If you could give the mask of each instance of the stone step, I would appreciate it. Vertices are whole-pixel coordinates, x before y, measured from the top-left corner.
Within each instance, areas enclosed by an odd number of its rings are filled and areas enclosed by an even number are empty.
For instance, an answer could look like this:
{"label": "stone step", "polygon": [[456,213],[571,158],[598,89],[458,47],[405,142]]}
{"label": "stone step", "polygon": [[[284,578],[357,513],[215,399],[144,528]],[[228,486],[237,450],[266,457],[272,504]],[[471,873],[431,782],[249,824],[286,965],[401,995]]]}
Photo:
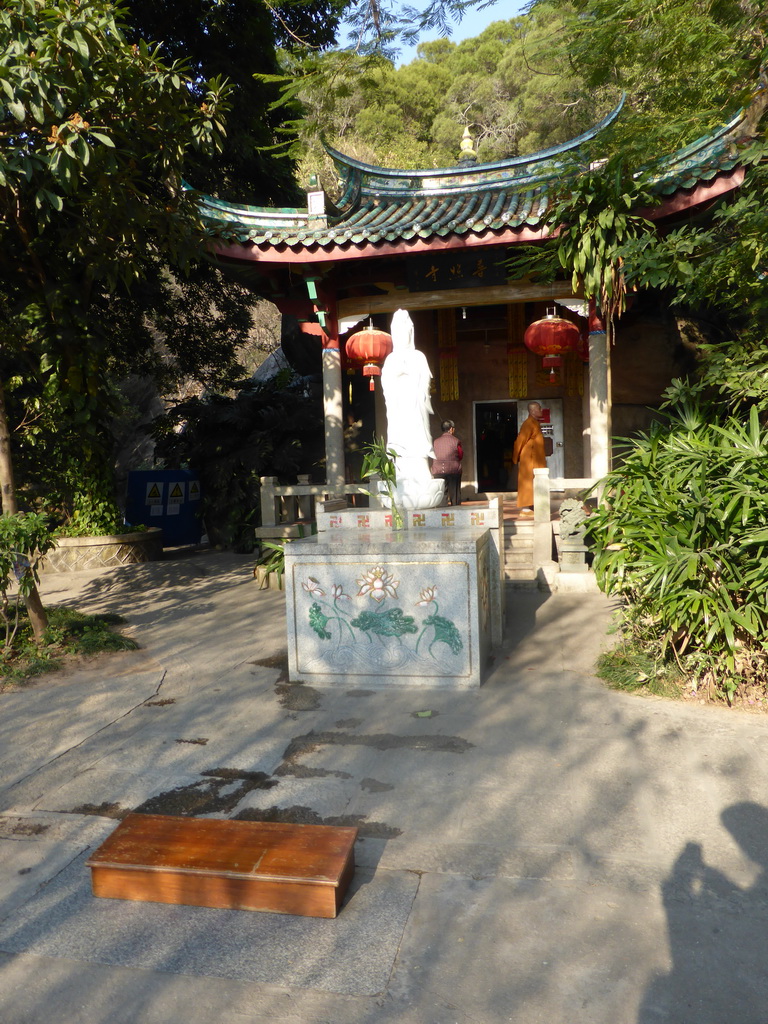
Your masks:
{"label": "stone step", "polygon": [[533,546],[533,537],[517,538],[505,538],[505,550],[531,550]]}
{"label": "stone step", "polygon": [[331,918],[335,918],[354,872],[354,846],[357,828],[177,817],[134,813],[129,815],[86,862],[91,869],[93,894],[98,897]]}
{"label": "stone step", "polygon": [[531,565],[526,566],[519,566],[505,567],[505,579],[510,580],[536,579],[536,573]]}
{"label": "stone step", "polygon": [[507,567],[516,566],[525,566],[532,567],[532,551],[520,551],[519,549],[505,550],[505,564]]}
{"label": "stone step", "polygon": [[529,591],[539,590],[539,582],[535,576],[530,578],[508,579],[505,582],[506,589],[510,591],[518,591],[522,590]]}
{"label": "stone step", "polygon": [[533,522],[527,522],[522,524],[515,524],[505,523],[504,530],[505,537],[518,537],[533,536]]}

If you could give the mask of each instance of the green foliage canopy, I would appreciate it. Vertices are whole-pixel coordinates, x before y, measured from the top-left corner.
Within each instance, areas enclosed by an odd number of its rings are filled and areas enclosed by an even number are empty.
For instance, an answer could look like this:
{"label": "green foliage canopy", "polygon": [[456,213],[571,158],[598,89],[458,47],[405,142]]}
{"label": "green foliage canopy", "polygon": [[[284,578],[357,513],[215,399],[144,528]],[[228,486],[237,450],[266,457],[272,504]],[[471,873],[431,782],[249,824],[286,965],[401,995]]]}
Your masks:
{"label": "green foliage canopy", "polygon": [[[625,0],[617,5],[597,0],[541,0],[532,10],[554,7],[562,13],[565,43],[587,86],[598,88],[621,87],[628,91],[622,117],[585,150],[562,179],[567,183],[553,205],[547,220],[558,236],[542,247],[517,253],[514,269],[551,277],[565,269],[588,298],[594,298],[609,318],[623,310],[625,292],[639,288],[659,290],[666,301],[683,312],[719,324],[712,345],[700,348],[711,360],[704,374],[727,398],[758,397],[757,376],[764,363],[757,338],[764,332],[767,308],[762,277],[768,258],[766,166],[768,151],[762,119],[768,102],[768,17],[762,5],[747,3],[705,3],[683,0],[661,5],[649,0]],[[747,172],[744,184],[712,211],[671,230],[659,230],[639,213],[655,205],[651,183],[667,155],[734,117],[740,103],[746,104],[742,126],[731,142]],[[752,353],[748,386],[740,378],[740,350]]]}
{"label": "green foliage canopy", "polygon": [[278,46],[288,54],[297,51],[315,52],[333,43],[344,0],[286,0],[268,3],[251,0],[131,0],[128,39],[162,39],[165,59],[185,61],[190,71],[188,87],[197,102],[205,102],[205,82],[225,77],[229,86],[227,132],[216,152],[191,152],[187,165],[187,177],[197,189],[237,202],[283,205],[298,199],[291,161],[274,149],[285,112],[272,108],[278,96],[276,87],[262,76],[279,74]]}
{"label": "green foliage canopy", "polygon": [[417,59],[399,69],[379,54],[367,57],[340,50],[285,64],[291,76],[286,93],[304,104],[304,116],[296,125],[302,133],[302,146],[318,164],[321,158],[320,136],[345,152],[371,162],[399,168],[456,165],[463,128],[469,125],[480,162],[528,153],[574,137],[597,121],[614,104],[619,91],[609,88],[587,91],[561,43],[565,19],[556,9],[543,5],[530,15],[490,24],[477,38],[455,44],[446,39],[420,45]]}
{"label": "green foliage canopy", "polygon": [[731,112],[748,105],[760,85],[768,53],[768,12],[761,0],[670,0],[661,4],[656,0],[534,0],[533,11],[542,3],[562,11],[565,26],[564,45],[588,88],[616,87],[628,93],[628,110],[615,129],[626,156],[640,154],[651,158],[670,151],[721,124]]}
{"label": "green foliage canopy", "polygon": [[114,294],[127,294],[132,285],[155,272],[159,255],[182,267],[200,247],[205,234],[191,198],[182,189],[181,173],[188,152],[219,149],[228,87],[221,81],[194,83],[183,61],[164,62],[158,46],[126,40],[124,8],[107,0],[10,0],[0,11],[0,305],[0,343],[4,351],[21,362],[19,380],[27,386],[30,378],[39,383],[27,396],[25,415],[42,427],[47,422],[75,436],[66,458],[83,495],[96,502],[110,500],[111,482],[105,445],[105,424],[114,406],[108,374],[109,342],[100,314]]}

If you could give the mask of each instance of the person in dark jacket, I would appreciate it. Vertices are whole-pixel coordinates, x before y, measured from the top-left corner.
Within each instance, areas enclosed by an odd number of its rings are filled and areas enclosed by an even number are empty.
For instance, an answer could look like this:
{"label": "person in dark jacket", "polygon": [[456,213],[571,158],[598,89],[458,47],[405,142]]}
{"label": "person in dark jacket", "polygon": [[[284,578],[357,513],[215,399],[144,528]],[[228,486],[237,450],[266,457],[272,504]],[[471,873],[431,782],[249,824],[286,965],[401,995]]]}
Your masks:
{"label": "person in dark jacket", "polygon": [[444,420],[441,425],[442,434],[435,439],[433,443],[435,455],[431,468],[433,477],[444,479],[448,498],[451,505],[460,505],[460,488],[463,451],[460,440],[455,436],[455,423],[450,420]]}

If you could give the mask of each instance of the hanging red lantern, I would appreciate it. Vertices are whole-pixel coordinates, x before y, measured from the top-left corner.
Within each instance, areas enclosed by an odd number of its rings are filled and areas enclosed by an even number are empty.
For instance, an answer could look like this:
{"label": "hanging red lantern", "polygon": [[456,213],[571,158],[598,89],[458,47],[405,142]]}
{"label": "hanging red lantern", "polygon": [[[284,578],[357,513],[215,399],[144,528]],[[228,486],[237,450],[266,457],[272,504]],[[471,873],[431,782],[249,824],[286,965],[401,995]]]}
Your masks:
{"label": "hanging red lantern", "polygon": [[547,311],[546,317],[534,322],[526,329],[523,340],[526,347],[535,354],[543,356],[543,366],[550,369],[550,380],[555,381],[555,368],[562,365],[562,356],[577,349],[580,334],[579,329],[573,322],[557,316],[554,309]]}
{"label": "hanging red lantern", "polygon": [[392,340],[391,335],[370,325],[350,336],[346,342],[345,349],[347,358],[354,363],[363,364],[363,375],[370,378],[370,390],[374,391],[374,378],[381,375],[381,366],[386,358],[392,351]]}

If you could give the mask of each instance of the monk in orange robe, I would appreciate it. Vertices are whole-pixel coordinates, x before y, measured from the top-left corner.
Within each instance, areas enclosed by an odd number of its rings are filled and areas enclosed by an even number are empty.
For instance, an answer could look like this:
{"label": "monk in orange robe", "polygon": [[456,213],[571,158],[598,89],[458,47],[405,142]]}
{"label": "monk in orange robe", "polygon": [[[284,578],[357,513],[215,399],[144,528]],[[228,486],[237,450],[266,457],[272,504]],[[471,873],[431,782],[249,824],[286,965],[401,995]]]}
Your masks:
{"label": "monk in orange robe", "polygon": [[527,407],[529,415],[521,427],[513,448],[513,463],[518,464],[518,507],[527,512],[533,512],[533,481],[535,468],[546,468],[545,444],[540,424],[543,414],[542,406],[537,402],[530,402]]}

